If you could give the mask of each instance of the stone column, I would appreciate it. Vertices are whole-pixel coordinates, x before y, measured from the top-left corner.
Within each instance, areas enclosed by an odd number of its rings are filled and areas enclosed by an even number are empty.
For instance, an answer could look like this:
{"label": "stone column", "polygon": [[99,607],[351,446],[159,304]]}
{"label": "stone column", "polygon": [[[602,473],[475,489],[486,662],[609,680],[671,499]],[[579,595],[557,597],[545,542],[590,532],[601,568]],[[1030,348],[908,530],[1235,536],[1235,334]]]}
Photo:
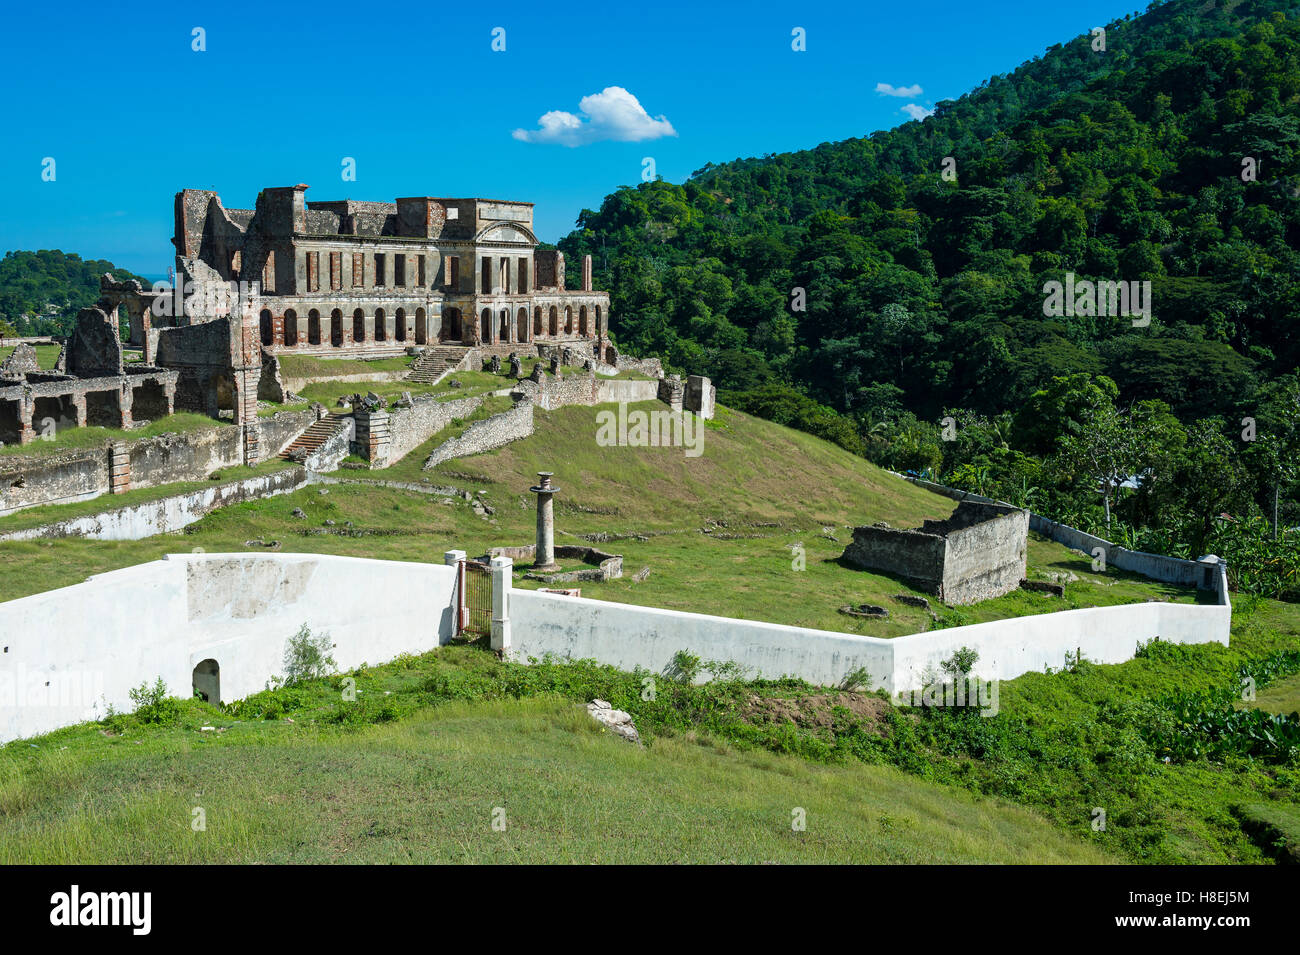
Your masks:
{"label": "stone column", "polygon": [[537,496],[536,549],[534,571],[550,572],[558,569],[554,556],[554,531],[553,496],[560,490],[551,484],[552,472],[538,472],[539,484],[530,488]]}
{"label": "stone column", "polygon": [[512,639],[509,611],[510,594],[512,589],[512,570],[513,562],[509,557],[493,557],[490,563],[492,586],[492,613],[490,647],[508,658],[511,649]]}
{"label": "stone column", "polygon": [[25,445],[30,443],[34,440],[36,435],[33,424],[34,410],[34,399],[29,392],[25,392],[17,403],[19,418],[19,444]]}
{"label": "stone column", "polygon": [[125,430],[132,428],[133,424],[132,416],[133,394],[131,385],[129,381],[124,381],[119,388],[119,427]]}
{"label": "stone column", "polygon": [[588,292],[592,291],[592,259],[591,255],[584,255],[582,262],[582,287],[584,291]]}

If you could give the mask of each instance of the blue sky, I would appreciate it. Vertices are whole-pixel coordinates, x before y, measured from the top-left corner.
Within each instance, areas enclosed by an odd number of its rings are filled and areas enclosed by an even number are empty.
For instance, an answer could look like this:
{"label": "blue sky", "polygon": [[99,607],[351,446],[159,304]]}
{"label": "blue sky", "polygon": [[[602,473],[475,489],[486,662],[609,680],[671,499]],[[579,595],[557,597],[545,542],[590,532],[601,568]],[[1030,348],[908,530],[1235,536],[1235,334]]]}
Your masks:
{"label": "blue sky", "polygon": [[[640,182],[645,156],[663,178],[679,183],[708,162],[806,148],[906,122],[905,110],[955,98],[991,74],[1007,72],[1047,47],[1141,8],[1132,0],[908,4],[620,3],[584,8],[578,4],[491,4],[466,14],[449,3],[348,3],[183,5],[142,3],[131,7],[76,1],[58,5],[10,4],[0,37],[7,145],[0,153],[0,250],[58,248],[156,276],[171,264],[172,196],[183,187],[217,189],[228,207],[250,207],[262,186],[308,183],[308,199],[390,200],[399,195],[468,195],[534,201],[539,237],[553,242],[571,229],[578,213],[621,185]],[[806,52],[791,50],[793,28],[806,30]],[[342,181],[343,157],[356,161],[356,182]],[[205,30],[206,51],[192,50],[195,27]],[[54,158],[54,182],[41,180],[45,157]],[[493,51],[493,30],[504,28],[505,51]],[[878,93],[880,83],[910,95]]]}

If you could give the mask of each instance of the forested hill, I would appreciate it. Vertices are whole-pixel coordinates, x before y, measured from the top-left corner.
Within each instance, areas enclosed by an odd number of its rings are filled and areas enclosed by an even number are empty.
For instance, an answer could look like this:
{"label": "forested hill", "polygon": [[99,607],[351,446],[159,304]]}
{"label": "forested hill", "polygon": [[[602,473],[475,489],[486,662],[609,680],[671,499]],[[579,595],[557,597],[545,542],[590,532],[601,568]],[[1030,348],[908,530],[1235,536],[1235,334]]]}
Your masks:
{"label": "forested hill", "polygon": [[[726,392],[774,393],[779,380],[865,425],[909,410],[931,421],[953,407],[990,415],[1016,408],[1055,375],[1083,372],[1114,377],[1122,400],[1161,398],[1182,418],[1236,414],[1260,381],[1291,372],[1300,358],[1300,338],[1292,326],[1300,304],[1300,183],[1296,162],[1300,139],[1300,5],[1293,0],[1228,3],[1176,0],[1107,25],[1104,53],[1082,34],[918,120],[871,136],[790,153],[705,166],[681,186],[662,181],[623,188],[580,216],[577,229],[559,244],[569,256],[592,253],[598,286],[611,290],[615,336],[633,354],[661,354],[675,369],[709,373]],[[1044,284],[1070,272],[1082,278],[1153,282],[1153,321],[1140,329],[1124,318],[1044,317]],[[1242,181],[1245,157],[1256,162],[1256,181]],[[944,180],[942,162],[954,157],[956,181]],[[795,289],[806,290],[806,311],[796,308]]]}
{"label": "forested hill", "polygon": [[107,272],[120,279],[135,278],[147,287],[152,283],[105,260],[82,260],[79,255],[53,250],[10,251],[0,261],[0,334],[28,336],[69,333],[78,309],[95,303],[99,299],[100,277]]}

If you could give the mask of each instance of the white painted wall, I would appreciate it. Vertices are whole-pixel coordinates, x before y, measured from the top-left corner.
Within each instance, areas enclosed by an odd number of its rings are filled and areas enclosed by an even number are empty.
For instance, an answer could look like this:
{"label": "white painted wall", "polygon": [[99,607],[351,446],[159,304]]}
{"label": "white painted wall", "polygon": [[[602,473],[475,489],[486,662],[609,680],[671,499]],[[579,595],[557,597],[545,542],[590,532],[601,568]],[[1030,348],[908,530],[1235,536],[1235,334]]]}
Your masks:
{"label": "white painted wall", "polygon": [[1066,654],[1081,650],[1088,661],[1117,664],[1133,658],[1138,644],[1158,638],[1175,643],[1229,642],[1231,609],[1221,588],[1223,603],[1212,605],[1153,602],[1081,609],[995,621],[887,639],[869,637],[513,589],[510,593],[511,656],[517,659],[541,658],[549,654],[562,659],[592,659],[627,670],[637,666],[662,674],[680,650],[711,660],[735,662],[768,679],[791,675],[819,685],[837,685],[854,669],[865,666],[872,675],[871,688],[886,688],[890,693],[922,688],[942,673],[938,664],[964,645],[980,653],[973,673],[985,679],[1008,680],[1027,673],[1062,668]]}
{"label": "white painted wall", "polygon": [[892,672],[892,640],[574,597],[515,589],[510,590],[509,618],[512,626],[511,656],[516,659],[541,658],[548,654],[567,659],[589,658],[627,670],[638,666],[660,674],[671,664],[676,651],[688,651],[710,661],[733,661],[751,668],[750,676],[774,678],[792,674],[819,684],[837,684],[855,668],[868,667],[876,686],[887,686]]}
{"label": "white painted wall", "polygon": [[108,704],[123,712],[132,709],[128,690],[162,676],[173,695],[190,695],[193,666],[209,656],[219,661],[222,701],[238,699],[263,689],[271,676],[282,674],[285,644],[304,622],[316,633],[328,630],[334,641],[333,655],[340,669],[384,662],[404,652],[423,653],[451,639],[455,568],[440,565],[303,554],[185,554],[90,578],[85,583],[3,603],[0,611],[0,742],[30,736],[87,719],[103,718]]}

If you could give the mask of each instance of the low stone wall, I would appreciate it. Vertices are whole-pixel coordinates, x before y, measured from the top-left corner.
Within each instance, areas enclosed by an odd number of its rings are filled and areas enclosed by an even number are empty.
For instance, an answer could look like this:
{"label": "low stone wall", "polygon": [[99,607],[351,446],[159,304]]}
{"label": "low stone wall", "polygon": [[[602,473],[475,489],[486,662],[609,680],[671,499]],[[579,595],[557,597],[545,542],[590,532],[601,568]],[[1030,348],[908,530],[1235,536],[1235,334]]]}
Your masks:
{"label": "low stone wall", "polygon": [[[609,554],[593,547],[578,545],[554,545],[554,556],[558,559],[576,559],[592,566],[591,569],[547,574],[526,574],[527,577],[554,582],[600,582],[622,577],[623,559],[622,555]],[[534,545],[511,546],[491,548],[488,552],[489,557],[507,557],[514,561],[521,561],[530,564],[535,562],[536,549]]]}
{"label": "low stone wall", "polygon": [[[172,696],[190,697],[195,667],[208,660],[217,663],[221,702],[231,702],[263,689],[271,677],[284,674],[283,658],[287,642],[305,623],[315,635],[329,634],[338,670],[388,661],[405,652],[422,653],[449,641],[453,633],[456,569],[449,566],[305,554],[182,554],[90,578],[84,583],[0,604],[0,628],[8,652],[0,656],[0,742],[47,732],[77,722],[105,717],[108,706],[127,713],[134,708],[128,691],[161,676]],[[376,586],[419,596],[419,600],[375,600]]]}
{"label": "low stone wall", "polygon": [[484,396],[442,401],[430,397],[415,398],[409,408],[389,408],[387,412],[389,420],[388,440],[382,447],[382,457],[380,461],[371,460],[372,467],[383,467],[400,459],[449,425],[455,419],[468,417],[482,404]]}
{"label": "low stone wall", "polygon": [[451,439],[433,450],[422,466],[426,471],[445,461],[491,450],[532,434],[534,430],[533,403],[523,399],[510,410],[471,424],[461,436]]}
{"label": "low stone wall", "polygon": [[[0,457],[0,515],[40,505],[89,500],[112,490],[110,467],[113,446],[107,443],[96,447],[74,449],[46,455],[22,455]],[[127,451],[130,488],[148,488],[175,482],[205,480],[215,471],[245,463],[242,429],[226,424],[207,429],[122,442]],[[311,410],[283,412],[257,420],[259,443],[263,460],[275,456],[317,419]]]}
{"label": "low stone wall", "polygon": [[658,382],[653,380],[619,379],[615,380],[597,380],[595,403],[631,403],[655,400],[658,395]]}
{"label": "low stone wall", "polygon": [[82,537],[100,540],[136,540],[181,529],[220,507],[292,492],[307,482],[308,474],[304,468],[288,468],[268,474],[246,478],[156,500],[107,510],[95,514],[65,519],[36,527],[0,533],[0,541],[27,540],[66,537]]}
{"label": "low stone wall", "polygon": [[[1218,586],[1214,566],[1225,566],[1222,561],[1202,562],[1130,550],[1099,537],[1032,513],[1029,518],[1029,529],[1061,544],[1089,555],[1104,557],[1107,565],[1163,582],[1212,590]],[[905,475],[897,475],[919,486],[958,501],[970,501],[991,504],[1004,504],[983,496]]]}
{"label": "low stone wall", "polygon": [[1014,591],[1025,576],[1028,512],[1010,506],[963,500],[948,520],[924,522],[919,529],[895,529],[882,524],[854,528],[853,539],[843,553],[843,559],[856,566],[898,576],[951,605],[972,604]]}

